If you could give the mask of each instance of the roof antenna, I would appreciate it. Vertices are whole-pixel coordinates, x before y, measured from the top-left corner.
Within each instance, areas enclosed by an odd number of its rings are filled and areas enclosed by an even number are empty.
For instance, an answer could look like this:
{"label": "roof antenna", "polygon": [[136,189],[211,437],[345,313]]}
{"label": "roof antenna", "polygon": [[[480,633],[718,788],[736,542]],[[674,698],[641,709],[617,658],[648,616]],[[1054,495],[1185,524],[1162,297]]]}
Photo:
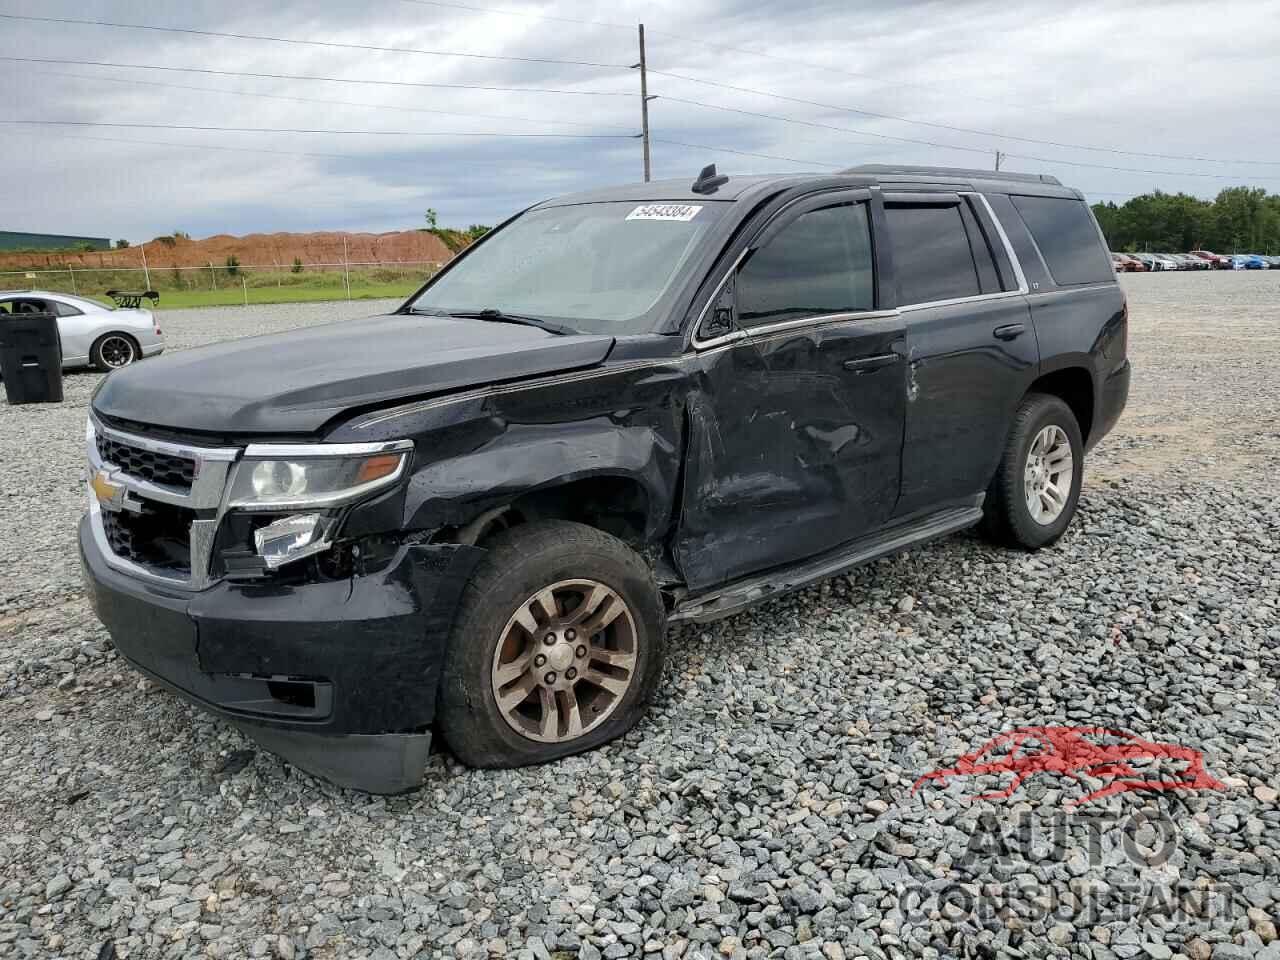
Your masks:
{"label": "roof antenna", "polygon": [[703,168],[691,187],[692,192],[700,194],[711,194],[717,191],[719,187],[728,182],[730,178],[726,175],[717,175],[716,164],[712,163]]}

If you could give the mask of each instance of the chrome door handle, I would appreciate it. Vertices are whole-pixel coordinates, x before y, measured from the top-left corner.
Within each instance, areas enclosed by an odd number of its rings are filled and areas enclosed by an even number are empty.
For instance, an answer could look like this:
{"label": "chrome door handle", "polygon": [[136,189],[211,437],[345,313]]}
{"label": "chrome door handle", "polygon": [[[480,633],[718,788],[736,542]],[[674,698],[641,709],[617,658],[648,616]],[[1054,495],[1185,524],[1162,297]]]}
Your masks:
{"label": "chrome door handle", "polygon": [[996,327],[992,334],[998,339],[1008,341],[1015,339],[1024,333],[1026,328],[1024,323],[1013,323]]}
{"label": "chrome door handle", "polygon": [[843,365],[844,369],[856,373],[863,373],[887,367],[900,361],[902,355],[895,353],[884,354],[846,360]]}

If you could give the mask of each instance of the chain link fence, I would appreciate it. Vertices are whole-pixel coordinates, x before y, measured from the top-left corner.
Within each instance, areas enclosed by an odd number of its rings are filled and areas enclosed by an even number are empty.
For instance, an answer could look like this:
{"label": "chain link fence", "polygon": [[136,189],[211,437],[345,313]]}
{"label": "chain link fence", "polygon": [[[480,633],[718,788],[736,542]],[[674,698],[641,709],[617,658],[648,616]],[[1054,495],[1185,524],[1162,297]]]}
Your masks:
{"label": "chain link fence", "polygon": [[407,296],[441,268],[439,261],[381,261],[359,262],[242,264],[231,258],[222,263],[211,262],[204,266],[115,268],[66,267],[0,271],[0,290],[42,290],[103,299],[109,290],[130,291],[154,290],[160,294],[160,307],[222,305]]}

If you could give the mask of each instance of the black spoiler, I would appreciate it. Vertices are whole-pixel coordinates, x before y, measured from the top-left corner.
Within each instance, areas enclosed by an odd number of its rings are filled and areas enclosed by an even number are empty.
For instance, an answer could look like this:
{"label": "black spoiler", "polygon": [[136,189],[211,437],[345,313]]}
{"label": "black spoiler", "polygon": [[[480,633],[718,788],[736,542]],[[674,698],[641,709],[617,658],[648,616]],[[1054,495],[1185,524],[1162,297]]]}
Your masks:
{"label": "black spoiler", "polygon": [[153,306],[157,305],[160,297],[158,292],[152,290],[137,292],[132,292],[109,290],[105,294],[112,299],[118,308],[127,309],[136,309],[140,307],[143,299],[149,299]]}

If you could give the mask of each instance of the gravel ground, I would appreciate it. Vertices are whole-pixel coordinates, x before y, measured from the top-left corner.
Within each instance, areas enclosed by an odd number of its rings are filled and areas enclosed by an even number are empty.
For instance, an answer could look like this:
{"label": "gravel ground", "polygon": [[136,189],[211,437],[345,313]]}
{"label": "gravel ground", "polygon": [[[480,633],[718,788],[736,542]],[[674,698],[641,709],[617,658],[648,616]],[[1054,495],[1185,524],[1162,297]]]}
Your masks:
{"label": "gravel ground", "polygon": [[[222,724],[151,688],[116,659],[82,598],[74,554],[84,405],[98,377],[71,375],[63,406],[0,408],[0,564],[0,929],[0,956],[131,957],[557,957],[844,957],[1051,956],[1280,960],[1280,764],[1273,745],[1280,739],[1280,513],[1274,487],[1280,472],[1280,273],[1129,276],[1135,382],[1128,416],[1090,458],[1079,518],[1061,544],[1033,556],[995,549],[966,535],[895,558],[720,623],[675,634],[664,684],[649,719],[623,740],[586,756],[515,772],[473,772],[437,755],[418,794],[373,799],[301,775]],[[1010,779],[956,777],[911,791],[913,781],[1015,726],[1098,724],[1201,750],[1220,790],[1125,793],[1073,806],[1104,782],[1043,775],[1026,780],[1009,798],[973,799]],[[368,304],[187,311],[162,316],[173,348],[375,310]]]}

